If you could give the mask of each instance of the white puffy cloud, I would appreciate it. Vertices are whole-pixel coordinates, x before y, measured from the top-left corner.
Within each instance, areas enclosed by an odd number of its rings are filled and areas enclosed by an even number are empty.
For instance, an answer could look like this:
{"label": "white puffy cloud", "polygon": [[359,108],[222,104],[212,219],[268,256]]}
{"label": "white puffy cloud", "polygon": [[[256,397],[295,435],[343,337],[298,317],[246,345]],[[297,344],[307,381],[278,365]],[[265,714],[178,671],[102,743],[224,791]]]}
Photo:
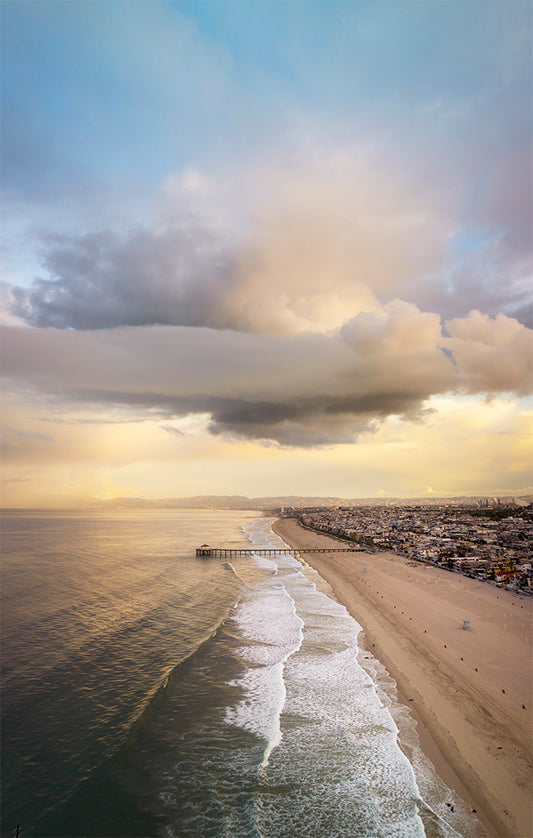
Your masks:
{"label": "white puffy cloud", "polygon": [[[283,334],[334,329],[359,311],[380,310],[384,300],[439,261],[444,251],[446,226],[412,185],[407,186],[386,167],[379,167],[368,149],[355,147],[326,156],[309,153],[305,159],[266,163],[264,170],[235,174],[235,182],[218,181],[190,168],[164,182],[158,223],[120,234],[107,230],[76,236],[52,236],[45,241],[42,273],[29,288],[11,287],[12,312],[35,326],[84,329],[153,324],[203,326],[249,332]],[[235,183],[244,176],[244,185]]]}
{"label": "white puffy cloud", "polygon": [[450,336],[444,341],[445,345],[453,354],[466,389],[471,392],[494,393],[512,392],[522,396],[530,394],[533,390],[533,331],[527,328],[515,319],[500,313],[493,319],[473,309],[465,318],[456,318],[446,322],[446,328]]}

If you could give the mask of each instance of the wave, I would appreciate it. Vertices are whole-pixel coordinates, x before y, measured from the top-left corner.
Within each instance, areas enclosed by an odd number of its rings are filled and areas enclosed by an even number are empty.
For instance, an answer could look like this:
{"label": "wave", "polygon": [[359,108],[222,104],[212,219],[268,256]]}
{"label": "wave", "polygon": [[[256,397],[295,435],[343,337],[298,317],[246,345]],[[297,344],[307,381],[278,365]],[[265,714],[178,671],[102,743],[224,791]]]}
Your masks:
{"label": "wave", "polygon": [[173,684],[181,678],[184,670],[194,664],[196,659],[201,655],[208,645],[214,641],[222,630],[229,616],[239,604],[239,599],[227,608],[216,625],[197,642],[196,646],[187,653],[177,662],[163,673],[158,683],[147,697],[144,706],[132,721],[123,745],[128,746],[142,727],[145,721],[157,710],[158,700]]}
{"label": "wave", "polygon": [[[160,814],[152,803],[148,810],[140,798],[137,777],[143,773],[138,763],[144,764],[147,758],[145,740],[153,735],[151,730],[163,722],[165,726],[171,723],[174,711],[169,713],[168,706],[173,706],[174,697],[189,680],[192,672],[204,670],[202,659],[216,656],[213,648],[221,637],[225,639],[225,625],[234,607],[227,608],[216,626],[202,637],[195,647],[174,665],[163,672],[139,709],[130,717],[128,727],[112,754],[94,766],[87,776],[72,789],[67,799],[58,802],[57,806],[37,821],[35,834],[57,838],[79,834],[101,836],[102,824],[106,824],[107,834],[129,836],[145,836],[159,833]],[[186,705],[195,706],[189,698]]]}
{"label": "wave", "polygon": [[[391,690],[383,690],[382,665],[368,653],[361,653],[356,640],[361,627],[342,606],[325,593],[326,589],[315,570],[287,554],[279,557],[275,576],[264,582],[271,597],[276,595],[276,585],[287,591],[301,624],[299,645],[279,659],[270,661],[272,638],[267,653],[259,642],[252,672],[241,679],[247,698],[229,712],[229,719],[267,741],[258,775],[264,776],[270,788],[282,785],[288,794],[282,808],[292,820],[300,809],[302,818],[315,809],[319,797],[334,813],[344,797],[344,822],[352,825],[330,834],[421,836],[458,838],[468,819],[457,797],[439,781],[429,760],[422,765],[421,751],[406,747],[402,714],[411,712],[400,704]],[[283,547],[283,541],[260,524],[248,529],[252,546]],[[260,792],[256,808],[260,830],[272,835],[270,823],[279,816]],[[247,640],[260,640],[251,620],[243,622],[242,631]],[[259,615],[268,602],[265,594],[255,605]],[[291,784],[298,783],[298,797],[291,800]],[[450,799],[455,809],[455,818],[450,816]],[[279,655],[280,642],[274,637],[274,646]],[[277,835],[291,834],[280,827]],[[360,814],[353,812],[354,800]],[[271,622],[278,619],[274,611]]]}
{"label": "wave", "polygon": [[239,679],[233,683],[244,690],[245,698],[234,706],[227,708],[225,716],[227,722],[249,731],[266,742],[260,769],[266,768],[271,754],[281,741],[280,719],[286,696],[284,673],[286,662],[301,646],[303,638],[303,622],[297,615],[294,601],[284,586],[264,591],[250,602],[243,602],[232,617],[247,643],[236,652],[249,667]]}

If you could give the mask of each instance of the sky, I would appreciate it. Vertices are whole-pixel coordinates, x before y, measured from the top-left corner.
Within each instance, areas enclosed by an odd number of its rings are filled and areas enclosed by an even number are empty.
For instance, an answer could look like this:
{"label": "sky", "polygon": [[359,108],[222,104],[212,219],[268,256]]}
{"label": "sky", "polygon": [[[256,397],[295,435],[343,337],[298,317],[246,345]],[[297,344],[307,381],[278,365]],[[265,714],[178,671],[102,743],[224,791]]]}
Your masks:
{"label": "sky", "polygon": [[2,497],[3,506],[74,506],[90,499],[179,497],[206,494],[416,497],[466,495],[514,496],[533,492],[531,431],[533,410],[532,203],[532,6],[520,0],[338,2],[322,0],[175,2],[171,0],[69,0],[65,2],[4,0],[2,36],[2,285],[1,289]]}

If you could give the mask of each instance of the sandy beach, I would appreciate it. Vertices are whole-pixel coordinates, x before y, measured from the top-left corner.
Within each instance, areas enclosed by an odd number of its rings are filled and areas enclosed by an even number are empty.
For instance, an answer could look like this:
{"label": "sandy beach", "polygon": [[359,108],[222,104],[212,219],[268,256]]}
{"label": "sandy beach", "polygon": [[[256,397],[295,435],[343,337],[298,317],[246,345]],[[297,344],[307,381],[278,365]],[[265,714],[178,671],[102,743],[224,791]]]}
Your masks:
{"label": "sandy beach", "polygon": [[[273,527],[286,543],[302,550],[302,557],[331,587],[336,597],[364,629],[359,642],[382,662],[396,681],[403,701],[410,707],[416,719],[421,746],[434,765],[440,777],[474,809],[487,835],[533,838],[532,775],[533,760],[532,735],[532,623],[533,601],[496,587],[390,553],[305,554],[305,547],[340,547],[340,540],[302,528],[294,519],[279,519]],[[471,630],[463,630],[464,619],[470,622]]]}

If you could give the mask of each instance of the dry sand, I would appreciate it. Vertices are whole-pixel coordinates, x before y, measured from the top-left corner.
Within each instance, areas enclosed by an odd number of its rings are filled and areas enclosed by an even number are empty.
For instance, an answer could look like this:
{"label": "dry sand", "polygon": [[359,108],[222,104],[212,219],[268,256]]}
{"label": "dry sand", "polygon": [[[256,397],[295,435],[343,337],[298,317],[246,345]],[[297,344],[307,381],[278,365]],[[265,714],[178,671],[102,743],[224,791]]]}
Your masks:
{"label": "dry sand", "polygon": [[[441,778],[475,809],[488,835],[533,838],[532,783],[533,750],[532,745],[532,600],[455,573],[411,561],[393,553],[302,554],[302,558],[329,583],[335,595],[364,629],[359,643],[376,655],[396,681],[403,701],[408,704],[416,718],[421,745]],[[303,528],[293,519],[278,519],[273,528],[291,547],[341,547],[341,541]],[[463,630],[463,620],[470,620],[471,631]]]}

